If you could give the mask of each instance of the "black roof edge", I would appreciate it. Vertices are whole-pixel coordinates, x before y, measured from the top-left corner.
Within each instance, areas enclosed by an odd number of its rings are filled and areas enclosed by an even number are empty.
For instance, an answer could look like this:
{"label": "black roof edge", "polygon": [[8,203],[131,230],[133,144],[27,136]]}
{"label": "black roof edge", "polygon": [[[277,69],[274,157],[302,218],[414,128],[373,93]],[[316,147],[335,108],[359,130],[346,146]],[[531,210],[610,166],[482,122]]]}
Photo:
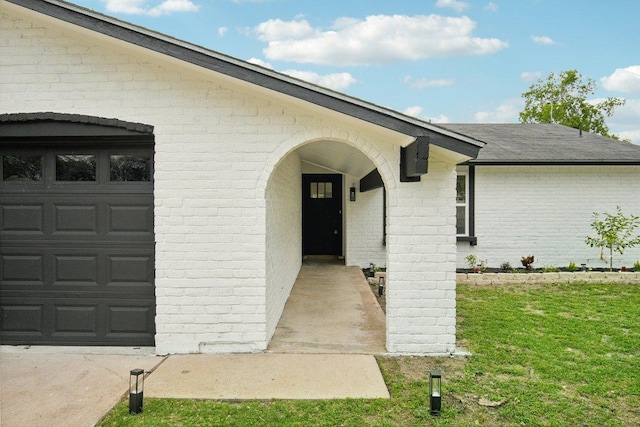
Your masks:
{"label": "black roof edge", "polygon": [[301,80],[198,46],[107,16],[73,4],[55,0],[6,0],[6,1],[66,22],[184,61],[232,77],[306,101],[403,134],[415,137],[427,135],[443,135],[432,142],[436,145],[475,158],[480,150],[485,144],[475,139],[402,114]]}
{"label": "black roof edge", "polygon": [[133,132],[143,134],[153,134],[154,126],[144,124],[124,121],[117,119],[112,119],[86,115],[49,112],[36,112],[34,113],[16,113],[0,114],[0,124],[35,122],[55,122],[102,126],[122,129]]}

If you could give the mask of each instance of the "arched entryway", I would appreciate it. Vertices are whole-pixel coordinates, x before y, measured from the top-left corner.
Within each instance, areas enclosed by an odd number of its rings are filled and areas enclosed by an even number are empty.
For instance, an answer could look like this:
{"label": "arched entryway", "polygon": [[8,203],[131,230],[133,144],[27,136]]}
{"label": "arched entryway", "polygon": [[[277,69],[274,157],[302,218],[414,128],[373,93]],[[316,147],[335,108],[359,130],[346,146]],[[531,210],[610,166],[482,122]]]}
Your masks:
{"label": "arched entryway", "polygon": [[[268,342],[272,341],[269,349],[275,351],[343,352],[366,353],[385,352],[386,326],[385,317],[360,269],[372,263],[381,266],[386,265],[386,250],[384,238],[384,187],[364,193],[360,191],[360,180],[378,168],[361,147],[350,141],[340,141],[333,139],[317,139],[294,147],[279,159],[269,175],[265,191],[266,209],[266,302]],[[315,239],[312,245],[307,244],[310,238]],[[323,238],[319,231],[327,232]]]}

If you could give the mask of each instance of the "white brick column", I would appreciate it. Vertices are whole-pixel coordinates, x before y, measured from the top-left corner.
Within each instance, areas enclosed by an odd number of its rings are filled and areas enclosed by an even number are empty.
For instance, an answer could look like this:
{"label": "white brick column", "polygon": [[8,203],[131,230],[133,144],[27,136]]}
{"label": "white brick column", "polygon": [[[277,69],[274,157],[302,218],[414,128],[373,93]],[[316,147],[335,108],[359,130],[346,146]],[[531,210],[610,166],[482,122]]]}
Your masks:
{"label": "white brick column", "polygon": [[455,351],[456,299],[455,276],[456,246],[455,237],[455,164],[434,160],[433,155],[429,162],[429,172],[417,183],[401,183],[389,192],[388,221],[387,330],[387,349],[393,353],[442,355]]}

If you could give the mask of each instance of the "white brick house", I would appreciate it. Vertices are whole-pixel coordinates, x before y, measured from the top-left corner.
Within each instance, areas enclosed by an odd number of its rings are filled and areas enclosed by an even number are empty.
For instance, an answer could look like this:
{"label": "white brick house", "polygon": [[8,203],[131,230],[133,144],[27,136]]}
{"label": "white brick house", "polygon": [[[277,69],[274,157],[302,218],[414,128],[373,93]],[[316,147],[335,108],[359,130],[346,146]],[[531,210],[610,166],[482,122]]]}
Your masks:
{"label": "white brick house", "polygon": [[[0,0],[1,23],[0,82],[0,154],[2,158],[0,254],[2,258],[2,339],[4,343],[59,344],[155,345],[158,353],[264,351],[270,341],[302,262],[303,250],[303,175],[322,173],[311,184],[314,199],[337,198],[340,205],[337,245],[331,250],[349,265],[385,264],[387,268],[387,350],[393,353],[443,354],[455,350],[456,165],[474,158],[483,144],[467,136],[65,3],[54,0]],[[372,172],[380,181],[351,201],[348,192]],[[331,186],[323,175],[338,177],[339,186]],[[383,209],[386,213],[386,240],[383,235]]]}
{"label": "white brick house", "polygon": [[[579,266],[584,263],[589,268],[604,268],[608,265],[600,259],[600,249],[587,246],[585,236],[595,235],[590,225],[594,212],[615,214],[618,205],[626,215],[640,215],[640,146],[614,140],[563,126],[550,124],[449,124],[446,128],[481,140],[487,144],[476,158],[459,167],[458,226],[458,268],[468,268],[464,258],[471,253],[489,267],[498,268],[507,261],[513,268],[522,267],[520,260],[524,256],[535,255],[535,267],[566,267],[572,262]],[[624,255],[614,253],[614,268],[631,267],[640,260],[640,247],[626,249]]]}

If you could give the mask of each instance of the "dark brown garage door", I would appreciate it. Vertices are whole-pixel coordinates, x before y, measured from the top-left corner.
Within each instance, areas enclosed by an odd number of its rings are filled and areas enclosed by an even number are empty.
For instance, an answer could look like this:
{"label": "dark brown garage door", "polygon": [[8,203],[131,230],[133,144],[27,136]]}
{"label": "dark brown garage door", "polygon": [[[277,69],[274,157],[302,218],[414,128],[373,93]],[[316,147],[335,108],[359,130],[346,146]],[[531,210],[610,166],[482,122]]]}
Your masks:
{"label": "dark brown garage door", "polygon": [[83,143],[76,138],[72,143],[0,144],[1,167],[0,196],[0,270],[1,340],[3,344],[107,345],[154,345],[155,327],[153,201],[153,143],[130,146],[114,143]]}

